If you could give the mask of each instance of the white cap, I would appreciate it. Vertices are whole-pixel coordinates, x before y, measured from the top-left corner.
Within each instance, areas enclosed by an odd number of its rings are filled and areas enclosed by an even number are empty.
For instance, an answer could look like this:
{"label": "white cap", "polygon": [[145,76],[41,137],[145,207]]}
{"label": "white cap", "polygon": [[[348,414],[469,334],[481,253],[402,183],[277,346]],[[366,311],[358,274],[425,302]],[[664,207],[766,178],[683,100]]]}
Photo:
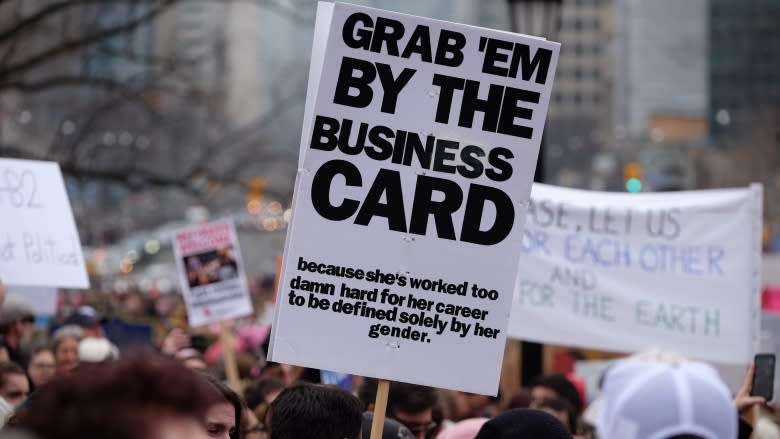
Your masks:
{"label": "white cap", "polygon": [[618,361],[606,374],[602,396],[603,400],[596,427],[600,439],[662,439],[681,434],[694,434],[706,439],[732,439],[737,437],[737,413],[729,392],[714,368],[704,363],[688,362],[675,364],[637,359]]}
{"label": "white cap", "polygon": [[80,363],[97,363],[109,360],[116,360],[119,356],[119,352],[116,346],[111,343],[106,339],[100,338],[87,337],[80,341],[78,347],[78,358]]}

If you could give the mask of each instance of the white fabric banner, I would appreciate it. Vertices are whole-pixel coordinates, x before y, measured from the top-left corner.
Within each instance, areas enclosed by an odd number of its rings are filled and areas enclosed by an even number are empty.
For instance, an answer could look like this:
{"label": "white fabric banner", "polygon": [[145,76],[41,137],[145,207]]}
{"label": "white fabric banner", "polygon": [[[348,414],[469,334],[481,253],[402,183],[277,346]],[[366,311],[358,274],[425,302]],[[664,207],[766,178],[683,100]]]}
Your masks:
{"label": "white fabric banner", "polygon": [[274,361],[341,372],[488,394],[496,394],[522,235],[522,229],[560,45],[542,39],[338,3],[330,7],[320,6],[315,35],[327,35],[327,44],[314,44],[310,83],[318,86],[314,95],[309,89],[301,146],[302,166],[297,179],[269,357]]}
{"label": "white fabric banner", "polygon": [[636,352],[651,348],[672,350],[697,359],[726,363],[748,363],[759,343],[760,269],[762,218],[762,190],[760,185],[739,189],[637,194],[592,192],[536,184],[533,188],[509,330],[511,337],[548,343],[615,351]]}

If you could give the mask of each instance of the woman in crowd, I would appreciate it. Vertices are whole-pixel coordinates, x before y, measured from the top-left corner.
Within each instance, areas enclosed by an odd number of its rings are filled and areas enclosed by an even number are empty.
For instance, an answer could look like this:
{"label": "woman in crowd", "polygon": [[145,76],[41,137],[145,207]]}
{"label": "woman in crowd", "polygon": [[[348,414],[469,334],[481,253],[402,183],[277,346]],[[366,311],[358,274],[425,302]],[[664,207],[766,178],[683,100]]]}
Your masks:
{"label": "woman in crowd", "polygon": [[189,370],[176,360],[149,353],[126,355],[119,360],[81,366],[67,374],[58,375],[34,394],[24,408],[18,411],[14,426],[34,434],[37,439],[107,438],[116,439],[174,439],[178,438],[208,439],[202,420],[216,401],[214,389],[195,372]]}
{"label": "woman in crowd", "polygon": [[42,348],[39,348],[34,351],[27,369],[27,373],[30,380],[31,390],[39,387],[43,384],[51,379],[56,373],[56,362],[54,354],[52,350],[46,347]]}
{"label": "woman in crowd", "polygon": [[53,333],[53,351],[58,372],[67,372],[79,365],[78,356],[79,343],[83,337],[83,332],[81,328],[75,325],[65,325]]}
{"label": "woman in crowd", "polygon": [[245,437],[243,428],[246,423],[243,420],[245,413],[245,405],[239,396],[227,386],[212,375],[201,372],[199,373],[210,386],[216,402],[211,405],[206,413],[206,428],[209,438],[222,439],[242,439]]}

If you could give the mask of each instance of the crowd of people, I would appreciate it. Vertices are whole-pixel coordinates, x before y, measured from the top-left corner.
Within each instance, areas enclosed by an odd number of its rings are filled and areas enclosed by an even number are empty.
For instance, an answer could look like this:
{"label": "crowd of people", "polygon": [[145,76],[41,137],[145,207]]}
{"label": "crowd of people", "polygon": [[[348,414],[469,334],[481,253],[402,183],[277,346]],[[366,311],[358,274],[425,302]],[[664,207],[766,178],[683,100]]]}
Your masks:
{"label": "crowd of people", "polygon": [[[45,337],[36,337],[35,314],[29,303],[5,299],[0,316],[0,437],[38,439],[82,438],[157,439],[179,438],[264,439],[369,439],[376,410],[378,379],[366,377],[350,377],[338,386],[323,384],[323,371],[268,362],[265,357],[270,333],[267,327],[234,329],[240,382],[227,385],[221,346],[183,328],[170,328],[156,344],[119,349],[105,334],[106,317],[88,305],[79,306],[49,324]],[[712,367],[667,352],[653,351],[616,361],[602,377],[600,394],[594,399],[575,376],[543,375],[524,387],[496,398],[399,382],[390,382],[382,439],[523,439],[527,438],[672,439],[724,439],[747,438],[754,429],[756,438],[780,438],[776,424],[746,418],[755,406],[769,408],[763,398],[750,396],[753,368],[748,369],[742,389],[733,396]],[[0,304],[6,295],[0,282]]]}

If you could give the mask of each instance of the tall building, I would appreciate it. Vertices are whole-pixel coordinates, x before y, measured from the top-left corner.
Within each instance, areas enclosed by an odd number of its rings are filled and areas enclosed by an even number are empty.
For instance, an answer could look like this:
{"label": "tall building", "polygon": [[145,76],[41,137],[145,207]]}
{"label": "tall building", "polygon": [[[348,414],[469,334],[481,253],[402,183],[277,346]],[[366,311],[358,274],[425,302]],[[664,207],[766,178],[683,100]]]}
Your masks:
{"label": "tall building", "polygon": [[[711,136],[715,143],[740,139],[755,128],[754,123],[761,123],[764,114],[769,114],[775,119],[767,121],[777,129],[777,119],[780,115],[780,3],[776,0],[710,0],[709,10],[710,24],[710,40],[709,53],[710,61],[709,78],[710,106],[708,116]],[[776,132],[775,142],[780,143],[780,132]]]}
{"label": "tall building", "polygon": [[551,182],[571,186],[588,185],[583,179],[586,173],[573,170],[589,164],[590,157],[604,144],[605,132],[610,128],[611,112],[611,67],[612,63],[611,42],[614,19],[614,0],[563,0],[561,7],[558,38],[561,48],[545,132],[547,169],[545,179]]}
{"label": "tall building", "polygon": [[[615,131],[633,138],[649,137],[652,118],[660,116],[678,116],[685,119],[693,118],[706,119],[708,106],[708,24],[707,0],[656,0],[648,1],[626,0],[616,0],[615,49],[613,95],[613,114]],[[658,132],[655,140],[663,140],[662,133]]]}

